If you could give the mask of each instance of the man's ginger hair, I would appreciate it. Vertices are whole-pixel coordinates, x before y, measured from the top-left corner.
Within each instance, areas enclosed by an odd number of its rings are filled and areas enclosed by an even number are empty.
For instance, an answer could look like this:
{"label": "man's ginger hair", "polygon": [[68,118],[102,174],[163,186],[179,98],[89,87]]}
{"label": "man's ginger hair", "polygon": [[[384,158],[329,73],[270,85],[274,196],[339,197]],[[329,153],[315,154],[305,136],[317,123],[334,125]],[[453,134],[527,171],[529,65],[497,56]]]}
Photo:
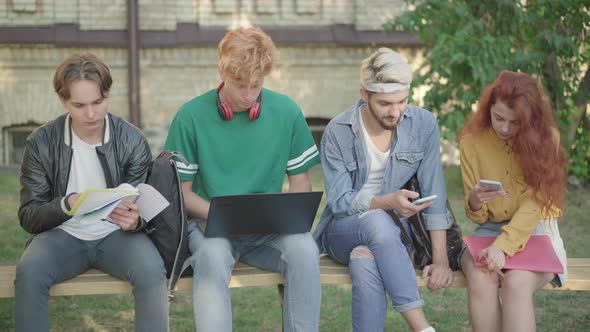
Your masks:
{"label": "man's ginger hair", "polygon": [[227,33],[218,46],[218,66],[220,74],[226,79],[230,79],[241,83],[252,84],[261,80],[272,71],[276,57],[277,51],[271,38],[259,28],[253,27],[248,28],[238,28]]}

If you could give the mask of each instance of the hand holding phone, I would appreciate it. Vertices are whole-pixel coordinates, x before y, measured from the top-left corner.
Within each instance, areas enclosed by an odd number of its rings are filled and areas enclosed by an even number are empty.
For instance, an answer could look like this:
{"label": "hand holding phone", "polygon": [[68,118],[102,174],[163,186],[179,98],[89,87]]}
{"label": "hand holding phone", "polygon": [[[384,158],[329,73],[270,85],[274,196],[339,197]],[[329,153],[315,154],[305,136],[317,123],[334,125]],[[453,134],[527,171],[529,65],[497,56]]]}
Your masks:
{"label": "hand holding phone", "polygon": [[492,200],[503,196],[508,195],[500,182],[491,180],[480,179],[479,184],[473,187],[469,194],[468,202],[470,211],[479,211],[483,205]]}
{"label": "hand holding phone", "polygon": [[424,197],[413,201],[412,204],[417,205],[419,205],[423,203],[431,201],[437,198],[439,196],[435,195],[431,195],[431,196]]}
{"label": "hand holding phone", "polygon": [[481,179],[479,182],[480,185],[484,187],[488,190],[490,191],[494,191],[505,192],[505,191],[502,184],[500,182],[491,180],[487,180]]}

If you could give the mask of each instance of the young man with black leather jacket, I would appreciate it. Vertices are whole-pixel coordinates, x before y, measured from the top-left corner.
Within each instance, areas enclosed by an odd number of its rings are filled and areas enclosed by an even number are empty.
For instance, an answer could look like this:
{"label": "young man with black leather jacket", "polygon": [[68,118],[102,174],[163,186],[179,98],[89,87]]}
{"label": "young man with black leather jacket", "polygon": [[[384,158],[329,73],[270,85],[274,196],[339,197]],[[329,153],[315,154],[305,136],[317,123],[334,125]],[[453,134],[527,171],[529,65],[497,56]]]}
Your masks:
{"label": "young man with black leather jacket", "polygon": [[141,131],[121,118],[108,113],[109,93],[112,81],[109,69],[101,60],[91,54],[70,56],[57,67],[53,82],[54,88],[66,112],[33,132],[27,140],[21,171],[21,203],[18,214],[21,226],[34,236],[25,250],[17,267],[15,286],[15,331],[49,331],[48,296],[51,285],[74,277],[91,268],[96,268],[131,283],[134,288],[136,331],[166,331],[168,327],[168,310],[165,268],[158,252],[144,232],[138,232],[142,224],[137,205],[128,203],[113,210],[107,220],[89,217],[71,217],[68,213],[80,197],[82,191],[89,188],[105,189],[128,183],[135,186],[145,180],[151,161],[150,149]]}

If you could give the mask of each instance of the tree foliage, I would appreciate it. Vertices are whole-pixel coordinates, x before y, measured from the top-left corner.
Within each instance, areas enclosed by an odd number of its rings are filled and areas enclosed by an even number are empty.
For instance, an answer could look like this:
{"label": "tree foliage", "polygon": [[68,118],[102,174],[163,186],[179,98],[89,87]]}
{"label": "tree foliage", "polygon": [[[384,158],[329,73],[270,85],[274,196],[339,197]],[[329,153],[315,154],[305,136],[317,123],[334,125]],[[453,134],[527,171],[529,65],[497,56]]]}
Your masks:
{"label": "tree foliage", "polygon": [[590,35],[590,1],[586,0],[425,0],[419,1],[407,0],[414,9],[407,12],[386,27],[387,30],[403,30],[417,33],[426,45],[424,50],[425,62],[416,83],[431,87],[424,98],[425,107],[437,114],[443,137],[450,139],[454,138],[473,109],[484,87],[493,81],[500,70],[522,71],[538,77],[546,88],[554,106],[564,142],[569,151],[571,173],[584,179],[590,179],[590,124],[586,110],[590,97]]}

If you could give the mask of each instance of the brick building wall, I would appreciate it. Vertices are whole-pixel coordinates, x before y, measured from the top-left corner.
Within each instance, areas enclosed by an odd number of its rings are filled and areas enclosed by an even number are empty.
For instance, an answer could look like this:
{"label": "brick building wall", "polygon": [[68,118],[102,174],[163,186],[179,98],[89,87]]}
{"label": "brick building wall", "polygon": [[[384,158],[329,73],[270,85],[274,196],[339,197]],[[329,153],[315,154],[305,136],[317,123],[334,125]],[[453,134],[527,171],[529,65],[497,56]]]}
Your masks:
{"label": "brick building wall", "polygon": [[[289,27],[308,29],[346,25],[357,31],[380,31],[383,25],[407,8],[402,0],[143,0],[139,0],[139,27],[142,32],[161,32],[164,44],[170,34],[184,27],[217,28],[225,29],[241,25],[257,25],[266,30],[282,26],[284,39],[289,40]],[[64,112],[52,89],[52,79],[55,67],[60,61],[73,52],[92,52],[102,58],[111,68],[114,80],[110,98],[110,112],[129,118],[127,90],[127,50],[125,45],[90,48],[53,43],[17,44],[4,42],[0,44],[0,126],[2,133],[0,140],[0,164],[10,164],[13,153],[12,148],[15,128],[39,125]],[[306,117],[329,119],[352,104],[358,96],[359,62],[383,43],[336,43],[298,41],[278,43],[279,60],[275,71],[266,79],[265,86],[291,96],[301,107]],[[142,127],[155,154],[161,149],[171,120],[178,108],[189,99],[216,86],[219,82],[216,64],[216,42],[202,43],[173,43],[165,47],[142,47],[140,54],[140,92]],[[61,28],[75,25],[79,32],[124,32],[127,28],[126,0],[0,0],[0,42],[16,37],[7,35],[1,27],[56,27],[55,30],[40,30],[46,34],[55,33],[55,39],[59,41]],[[417,68],[422,61],[417,46],[384,44],[402,53]]]}
{"label": "brick building wall", "polygon": [[[353,24],[359,30],[379,30],[383,24],[407,9],[406,3],[402,0],[138,0],[141,30],[175,30],[177,23],[197,23],[204,26],[229,26],[247,23],[254,23],[261,26],[281,25],[302,26],[318,26],[336,24]],[[68,23],[79,24],[82,30],[122,30],[126,29],[126,0],[5,0],[0,2],[0,26],[16,26],[47,25],[59,23]]]}

